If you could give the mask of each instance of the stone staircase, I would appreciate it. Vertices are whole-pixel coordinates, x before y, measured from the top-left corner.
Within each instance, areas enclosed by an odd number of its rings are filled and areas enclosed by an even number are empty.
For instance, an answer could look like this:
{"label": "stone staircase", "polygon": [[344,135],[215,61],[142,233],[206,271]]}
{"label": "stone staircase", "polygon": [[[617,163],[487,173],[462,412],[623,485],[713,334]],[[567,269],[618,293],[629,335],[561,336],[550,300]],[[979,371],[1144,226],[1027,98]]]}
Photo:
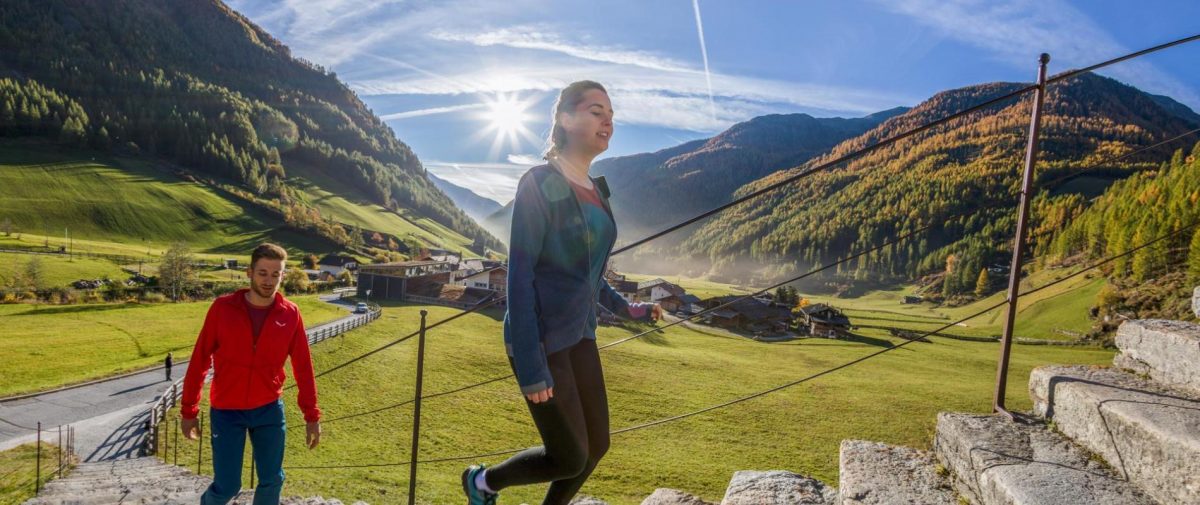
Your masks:
{"label": "stone staircase", "polygon": [[[720,505],[812,504],[829,505],[875,504],[954,505],[965,503],[980,505],[1155,505],[1200,504],[1200,324],[1161,320],[1130,320],[1119,327],[1116,342],[1119,352],[1112,367],[1048,366],[1033,370],[1028,384],[1035,409],[1013,421],[1001,416],[941,412],[938,417],[933,453],[863,441],[842,441],[838,490],[803,475],[780,471],[735,473]],[[713,505],[694,496],[670,489],[657,489],[641,505]],[[1200,319],[1200,286],[1193,292],[1193,310]]]}
{"label": "stone staircase", "polygon": [[[26,501],[24,505],[121,505],[146,504],[196,505],[211,479],[197,475],[183,468],[165,464],[154,457],[137,458],[78,464],[67,476],[49,482],[36,497]],[[343,505],[338,499],[308,498],[285,498],[280,503],[288,505]],[[253,500],[253,491],[243,491],[230,504],[249,505]]]}

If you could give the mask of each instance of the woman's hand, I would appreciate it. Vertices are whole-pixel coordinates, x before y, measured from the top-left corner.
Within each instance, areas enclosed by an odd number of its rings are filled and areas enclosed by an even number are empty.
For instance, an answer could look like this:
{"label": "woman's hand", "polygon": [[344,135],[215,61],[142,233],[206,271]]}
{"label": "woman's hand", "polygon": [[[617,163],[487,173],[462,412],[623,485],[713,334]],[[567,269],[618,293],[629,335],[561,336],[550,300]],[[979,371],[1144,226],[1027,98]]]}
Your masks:
{"label": "woman's hand", "polygon": [[552,398],[553,398],[553,389],[552,387],[533,393],[529,393],[525,395],[527,399],[531,402],[536,404],[545,402]]}

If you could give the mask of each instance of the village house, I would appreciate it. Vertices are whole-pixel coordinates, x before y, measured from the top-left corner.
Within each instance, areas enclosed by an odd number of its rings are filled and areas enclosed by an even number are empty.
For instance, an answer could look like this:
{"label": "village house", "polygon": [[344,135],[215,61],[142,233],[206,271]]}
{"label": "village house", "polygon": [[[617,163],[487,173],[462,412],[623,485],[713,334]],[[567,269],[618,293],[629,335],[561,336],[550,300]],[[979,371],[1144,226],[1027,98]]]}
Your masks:
{"label": "village house", "polygon": [[506,292],[507,267],[503,266],[499,266],[472,273],[453,282],[452,284],[468,287],[473,287],[489,289],[501,292]]}
{"label": "village house", "polygon": [[[750,298],[738,300],[741,296],[735,295],[729,295],[702,300],[699,304],[705,309],[721,308],[708,313],[705,317],[705,321],[715,326],[752,332],[773,333],[786,332],[793,316],[786,307],[774,306],[761,300]],[[721,306],[730,302],[729,306]]]}
{"label": "village house", "polygon": [[801,307],[797,322],[798,326],[812,335],[834,337],[848,333],[851,327],[850,320],[840,310],[825,304],[819,303]]}
{"label": "village house", "polygon": [[639,301],[650,302],[657,302],[668,297],[675,296],[677,297],[686,294],[686,290],[661,278],[657,278],[652,280],[639,283],[637,291]]}
{"label": "village house", "polygon": [[455,284],[450,277],[457,272],[454,263],[425,260],[363,265],[358,272],[358,296],[374,299],[383,299],[442,305],[466,309],[489,301],[503,293],[505,288],[506,272],[504,267],[489,269],[465,278],[467,285]]}
{"label": "village house", "polygon": [[351,256],[335,254],[329,254],[319,260],[317,270],[331,274],[335,278],[344,271],[349,271],[354,272],[358,267],[357,260]]}

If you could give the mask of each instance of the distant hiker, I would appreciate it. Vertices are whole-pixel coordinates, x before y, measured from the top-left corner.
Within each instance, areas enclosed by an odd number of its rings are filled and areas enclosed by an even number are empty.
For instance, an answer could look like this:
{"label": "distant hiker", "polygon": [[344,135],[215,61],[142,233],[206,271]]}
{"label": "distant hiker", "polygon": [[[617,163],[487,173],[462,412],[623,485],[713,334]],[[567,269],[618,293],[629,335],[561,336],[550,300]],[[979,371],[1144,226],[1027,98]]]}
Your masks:
{"label": "distant hiker", "polygon": [[173,360],[172,353],[169,351],[164,360],[166,379],[168,382],[172,380],[172,372]]}
{"label": "distant hiker", "polygon": [[613,129],[613,111],[606,90],[598,83],[580,80],[563,89],[555,105],[549,149],[544,158],[550,163],[531,168],[520,180],[513,205],[504,335],[509,361],[544,445],[524,450],[492,468],[474,464],[461,473],[462,484],[470,505],[495,504],[499,491],[509,486],[551,482],[542,504],[567,504],[583,485],[609,447],[609,420],[607,398],[595,336],[597,302],[616,315],[632,319],[659,319],[662,310],[650,303],[628,304],[607,282],[603,276],[617,233],[603,178],[593,179],[587,174],[593,159],[607,149]]}
{"label": "distant hiker", "polygon": [[245,441],[248,433],[252,445],[254,464],[261,478],[255,490],[253,505],[278,505],[284,475],[282,468],[286,431],[281,393],[286,377],[283,364],[290,357],[298,391],[297,402],[306,422],[306,444],[312,450],[320,440],[320,417],[309,346],[299,309],[277,291],[283,276],[287,253],[277,245],[263,243],[253,251],[246,273],[251,286],[216,299],[210,307],[191,356],[185,376],[181,402],[182,432],[187,439],[198,439],[200,435],[197,418],[204,380],[211,365],[215,370],[210,388],[211,441],[214,479],[201,498],[201,505],[225,505],[240,491]]}

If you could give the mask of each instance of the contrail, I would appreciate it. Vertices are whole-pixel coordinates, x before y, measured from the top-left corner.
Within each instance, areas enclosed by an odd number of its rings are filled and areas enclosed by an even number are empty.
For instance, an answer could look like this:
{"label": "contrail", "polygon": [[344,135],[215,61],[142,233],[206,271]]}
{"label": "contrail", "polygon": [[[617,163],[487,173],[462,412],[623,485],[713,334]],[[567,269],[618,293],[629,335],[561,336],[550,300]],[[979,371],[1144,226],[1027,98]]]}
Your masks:
{"label": "contrail", "polygon": [[704,67],[705,75],[707,86],[710,109],[710,116],[715,122],[715,106],[713,100],[712,86],[707,53],[699,5],[699,0],[692,0],[695,15],[698,34]]}

